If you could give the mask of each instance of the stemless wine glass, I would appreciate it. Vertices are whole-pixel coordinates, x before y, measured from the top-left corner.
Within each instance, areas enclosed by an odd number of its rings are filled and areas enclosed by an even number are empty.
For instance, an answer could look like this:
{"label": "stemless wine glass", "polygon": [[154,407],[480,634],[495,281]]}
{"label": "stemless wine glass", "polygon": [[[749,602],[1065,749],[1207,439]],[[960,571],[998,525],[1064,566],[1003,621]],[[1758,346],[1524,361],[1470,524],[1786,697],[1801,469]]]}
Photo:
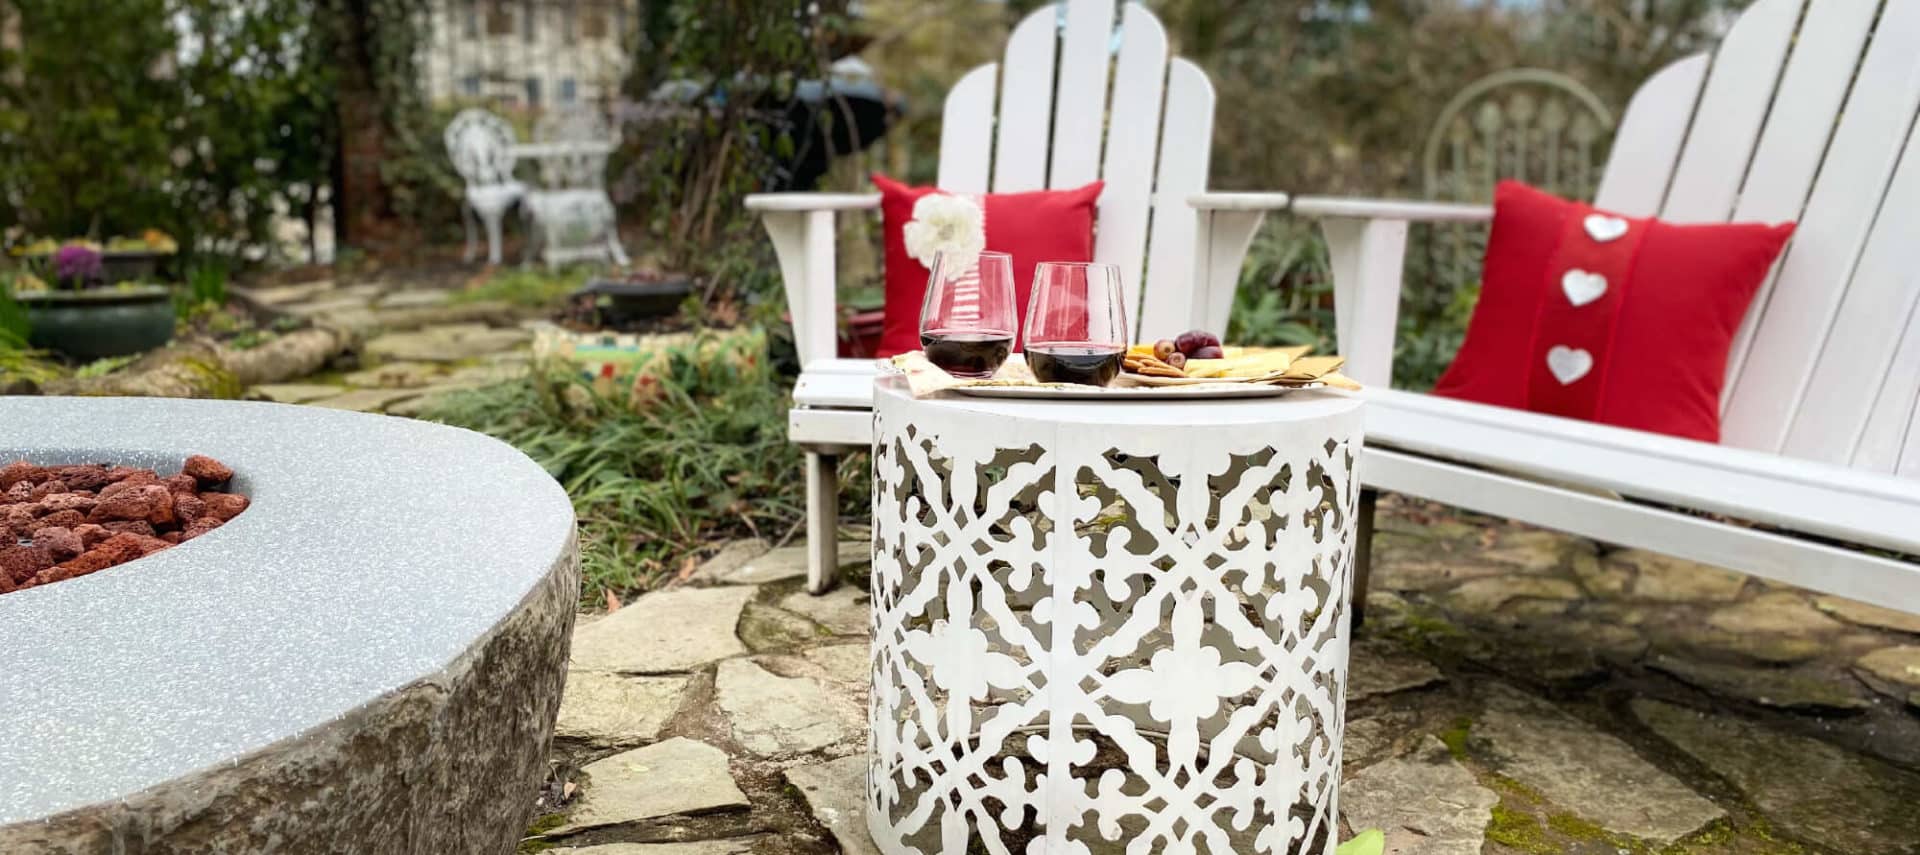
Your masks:
{"label": "stemless wine glass", "polygon": [[1130,339],[1122,294],[1119,268],[1113,264],[1044,262],[1037,265],[1024,331],[1023,344],[1027,362],[1039,381],[1106,386],[1119,374]]}
{"label": "stemless wine glass", "polygon": [[957,253],[941,252],[933,263],[921,315],[920,334],[923,351],[930,362],[955,377],[974,379],[991,377],[1008,357],[1017,327],[1011,256],[1001,252]]}

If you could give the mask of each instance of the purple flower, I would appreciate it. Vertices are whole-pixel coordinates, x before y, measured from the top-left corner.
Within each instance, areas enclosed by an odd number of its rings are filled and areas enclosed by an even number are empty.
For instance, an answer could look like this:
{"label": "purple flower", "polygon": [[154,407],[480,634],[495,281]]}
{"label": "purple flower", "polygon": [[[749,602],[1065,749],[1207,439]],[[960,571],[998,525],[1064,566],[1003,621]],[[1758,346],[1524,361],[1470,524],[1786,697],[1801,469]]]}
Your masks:
{"label": "purple flower", "polygon": [[59,248],[53,256],[53,265],[56,278],[62,281],[82,284],[95,281],[99,278],[102,266],[101,253],[84,245],[70,244]]}

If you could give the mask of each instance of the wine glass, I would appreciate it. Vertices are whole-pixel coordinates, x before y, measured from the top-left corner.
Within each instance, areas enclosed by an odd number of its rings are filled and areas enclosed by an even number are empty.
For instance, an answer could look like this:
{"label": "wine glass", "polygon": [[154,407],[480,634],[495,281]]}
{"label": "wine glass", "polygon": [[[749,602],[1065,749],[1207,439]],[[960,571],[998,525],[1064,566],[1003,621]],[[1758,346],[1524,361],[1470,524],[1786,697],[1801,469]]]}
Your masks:
{"label": "wine glass", "polygon": [[929,361],[954,377],[972,379],[990,378],[1007,359],[1017,328],[1011,255],[999,252],[959,253],[940,252],[933,263],[921,314],[920,335],[923,350]]}
{"label": "wine glass", "polygon": [[1105,386],[1119,374],[1130,338],[1122,296],[1120,270],[1116,265],[1097,263],[1043,262],[1037,265],[1025,326],[1023,342],[1027,363],[1039,381]]}

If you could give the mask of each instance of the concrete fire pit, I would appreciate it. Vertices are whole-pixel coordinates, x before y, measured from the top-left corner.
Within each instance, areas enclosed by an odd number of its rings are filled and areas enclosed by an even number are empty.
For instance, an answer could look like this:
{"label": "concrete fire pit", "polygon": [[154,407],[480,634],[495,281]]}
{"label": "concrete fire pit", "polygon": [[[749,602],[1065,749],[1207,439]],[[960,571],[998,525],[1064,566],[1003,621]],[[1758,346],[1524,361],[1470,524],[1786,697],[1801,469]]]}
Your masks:
{"label": "concrete fire pit", "polygon": [[559,700],[579,581],[573,514],[566,494],[539,466],[507,445],[471,432],[394,418],[270,404],[132,399],[0,398],[0,463],[24,457],[38,463],[110,462],[172,471],[188,453],[211,454],[237,469],[233,490],[251,495],[251,508],[229,524],[187,544],[81,578],[0,597],[0,852],[510,852],[523,832],[540,782]]}

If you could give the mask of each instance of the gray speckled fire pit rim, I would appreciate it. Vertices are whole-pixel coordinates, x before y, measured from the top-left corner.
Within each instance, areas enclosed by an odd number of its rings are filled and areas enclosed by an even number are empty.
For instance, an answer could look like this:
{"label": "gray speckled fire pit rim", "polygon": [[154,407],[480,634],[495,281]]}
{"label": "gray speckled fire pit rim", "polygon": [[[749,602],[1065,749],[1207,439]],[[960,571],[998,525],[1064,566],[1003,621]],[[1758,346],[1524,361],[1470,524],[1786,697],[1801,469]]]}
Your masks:
{"label": "gray speckled fire pit rim", "polygon": [[278,404],[175,400],[0,397],[0,463],[23,457],[45,463],[111,462],[175,471],[187,454],[206,453],[233,466],[251,507],[223,528],[170,550],[78,579],[0,597],[0,826],[116,798],[247,754],[321,726],[399,687],[438,673],[509,615],[568,553],[575,519],[566,493],[541,467],[508,445],[473,432],[405,419]]}

